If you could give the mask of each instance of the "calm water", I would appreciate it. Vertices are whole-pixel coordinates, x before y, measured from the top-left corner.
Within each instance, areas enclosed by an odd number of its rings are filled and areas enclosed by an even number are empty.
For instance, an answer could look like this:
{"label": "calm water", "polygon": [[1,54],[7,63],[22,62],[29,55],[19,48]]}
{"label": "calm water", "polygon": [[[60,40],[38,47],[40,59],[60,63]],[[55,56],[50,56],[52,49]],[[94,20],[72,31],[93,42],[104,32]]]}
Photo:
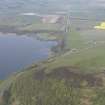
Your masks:
{"label": "calm water", "polygon": [[56,43],[53,42],[46,42],[37,40],[36,38],[28,37],[24,35],[25,36],[20,36],[8,34],[9,35],[4,35],[0,33],[0,79],[4,78],[12,73],[17,71],[32,64],[33,63],[38,60],[47,58],[49,53],[49,49]]}

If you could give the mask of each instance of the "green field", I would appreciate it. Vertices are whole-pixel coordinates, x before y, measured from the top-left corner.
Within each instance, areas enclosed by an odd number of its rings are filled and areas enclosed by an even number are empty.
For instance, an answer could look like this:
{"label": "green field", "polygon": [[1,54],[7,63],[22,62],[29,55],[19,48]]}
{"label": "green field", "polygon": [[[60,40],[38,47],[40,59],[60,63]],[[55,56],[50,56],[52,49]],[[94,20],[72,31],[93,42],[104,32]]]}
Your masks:
{"label": "green field", "polygon": [[39,30],[58,30],[60,28],[59,25],[47,24],[42,23],[38,22],[39,23],[32,23],[31,25],[27,26],[24,27],[19,30],[22,30],[32,31]]}
{"label": "green field", "polygon": [[49,69],[51,69],[62,66],[66,66],[77,67],[78,69],[83,71],[84,72],[94,72],[99,71],[99,72],[103,70],[104,70],[105,66],[105,46],[103,42],[102,44],[99,40],[104,38],[104,35],[100,35],[101,38],[99,39],[98,37],[96,40],[96,33],[94,36],[95,42],[97,42],[97,44],[94,44],[94,42],[89,43],[87,42],[92,41],[87,38],[83,38],[86,37],[91,37],[89,33],[89,36],[85,36],[83,37],[79,31],[79,33],[74,31],[74,30],[70,32],[69,35],[65,36],[67,37],[67,44],[66,44],[68,48],[73,49],[77,49],[73,51],[69,51],[60,56],[53,58],[54,59],[52,63],[47,64],[47,68],[49,72]]}
{"label": "green field", "polygon": [[4,81],[0,80],[0,84]]}

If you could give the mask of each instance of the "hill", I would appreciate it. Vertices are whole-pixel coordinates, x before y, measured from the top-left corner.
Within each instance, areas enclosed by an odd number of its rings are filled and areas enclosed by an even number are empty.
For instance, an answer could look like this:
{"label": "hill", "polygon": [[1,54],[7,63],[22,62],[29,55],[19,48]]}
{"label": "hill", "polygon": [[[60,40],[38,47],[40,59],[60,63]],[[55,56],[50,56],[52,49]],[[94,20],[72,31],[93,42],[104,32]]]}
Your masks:
{"label": "hill", "polygon": [[71,50],[64,53],[48,59],[44,61],[39,62],[24,70],[19,73],[17,73],[12,76],[3,82],[0,87],[0,105],[71,105],[100,105],[104,105],[105,103],[104,94],[105,96],[105,73],[104,66],[105,58],[104,53],[105,55],[105,48],[104,44],[100,44],[99,42],[99,38],[95,41],[99,44],[90,43],[86,44],[84,43],[88,40],[86,39],[82,39],[80,34],[79,34],[74,31],[73,31],[68,34],[67,39],[67,44],[70,49],[71,47]]}
{"label": "hill", "polygon": [[105,71],[98,73],[84,73],[79,71],[78,68],[76,68],[68,66],[62,66],[58,68],[58,67],[54,69],[51,69],[51,71],[46,71],[46,69],[45,65],[41,64],[40,66],[36,64],[36,65],[33,66],[22,72],[15,75],[15,76],[8,80],[3,83],[5,85],[1,85],[4,87],[0,89],[3,91],[3,92],[1,96],[1,103],[0,105],[48,105],[52,104],[59,105],[70,105],[68,104],[77,105],[85,105],[83,104],[90,105],[98,105],[99,102],[101,104],[99,105],[103,105],[105,104],[104,95],[105,90],[104,85],[105,85],[104,81],[105,77]]}

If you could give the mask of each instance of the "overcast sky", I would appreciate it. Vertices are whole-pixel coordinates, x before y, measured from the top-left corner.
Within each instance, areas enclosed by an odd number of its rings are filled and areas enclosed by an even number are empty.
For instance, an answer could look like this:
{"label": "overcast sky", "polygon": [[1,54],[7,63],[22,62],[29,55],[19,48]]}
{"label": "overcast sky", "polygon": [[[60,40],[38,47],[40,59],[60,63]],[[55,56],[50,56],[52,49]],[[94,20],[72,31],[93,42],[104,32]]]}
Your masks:
{"label": "overcast sky", "polygon": [[66,10],[77,11],[82,10],[80,11],[87,10],[91,11],[94,10],[105,10],[105,0],[0,0],[0,13],[2,10],[4,14],[7,10],[8,13],[8,10],[13,11],[21,11],[19,12],[25,11],[29,12],[29,11],[31,12],[36,10],[40,11],[38,10],[45,10],[43,9],[50,10],[50,9],[53,10],[51,9]]}

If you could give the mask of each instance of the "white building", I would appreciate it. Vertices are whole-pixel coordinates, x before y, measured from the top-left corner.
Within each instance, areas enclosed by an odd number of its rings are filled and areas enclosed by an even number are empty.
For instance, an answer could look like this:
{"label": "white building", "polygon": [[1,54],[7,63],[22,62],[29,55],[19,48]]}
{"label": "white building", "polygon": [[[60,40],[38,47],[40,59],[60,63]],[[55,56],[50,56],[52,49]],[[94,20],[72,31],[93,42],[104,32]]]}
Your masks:
{"label": "white building", "polygon": [[56,15],[46,15],[48,16],[44,16],[42,19],[43,24],[44,23],[48,23],[53,24],[57,23],[61,17],[62,16]]}

